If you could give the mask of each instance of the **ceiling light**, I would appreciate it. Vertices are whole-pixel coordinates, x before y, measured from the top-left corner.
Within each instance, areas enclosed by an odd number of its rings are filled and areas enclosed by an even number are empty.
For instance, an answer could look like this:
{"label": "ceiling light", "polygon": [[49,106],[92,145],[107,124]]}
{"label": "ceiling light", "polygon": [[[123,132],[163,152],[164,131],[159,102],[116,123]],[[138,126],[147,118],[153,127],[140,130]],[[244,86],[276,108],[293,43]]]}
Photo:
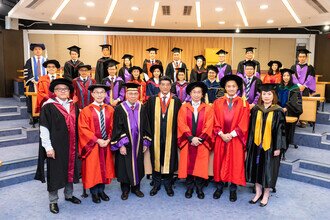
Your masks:
{"label": "ceiling light", "polygon": [[217,12],[220,12],[224,10],[222,9],[224,8],[219,7],[215,8],[216,13]]}
{"label": "ceiling light", "polygon": [[86,19],[87,18],[82,16],[78,18],[80,19],[79,20],[85,21]]}
{"label": "ceiling light", "polygon": [[238,28],[236,28],[235,32],[238,33],[240,33],[240,29]]}
{"label": "ceiling light", "polygon": [[263,10],[268,9],[268,5],[264,4],[262,5],[260,5],[260,9]]}
{"label": "ceiling light", "polygon": [[220,21],[217,23],[221,24],[225,24],[225,21]]}
{"label": "ceiling light", "polygon": [[129,23],[133,23],[135,21],[132,19],[128,19],[127,22]]}
{"label": "ceiling light", "polygon": [[330,30],[330,26],[329,25],[325,25],[323,29],[325,30],[323,31],[329,31]]}
{"label": "ceiling light", "polygon": [[266,21],[268,22],[266,23],[270,24],[274,23],[274,20],[270,19]]}
{"label": "ceiling light", "polygon": [[56,20],[59,15],[66,6],[70,1],[71,0],[63,0],[61,4],[58,8],[54,14],[51,19],[54,20]]}
{"label": "ceiling light", "polygon": [[236,4],[238,8],[242,18],[245,26],[249,26],[248,23],[247,18],[244,11],[243,6],[241,1],[236,1]]}
{"label": "ceiling light", "polygon": [[282,2],[286,7],[288,11],[289,11],[291,15],[295,20],[296,22],[300,24],[301,22],[301,21],[293,9],[288,0],[282,0]]}
{"label": "ceiling light", "polygon": [[136,6],[132,6],[131,9],[133,11],[138,11],[140,9]]}
{"label": "ceiling light", "polygon": [[91,1],[87,1],[86,3],[85,1],[85,5],[89,7],[94,7],[95,5],[95,3]]}
{"label": "ceiling light", "polygon": [[117,2],[117,0],[112,0],[110,5],[108,13],[104,21],[104,24],[107,24],[108,23],[113,12]]}
{"label": "ceiling light", "polygon": [[151,26],[155,26],[156,19],[159,6],[159,2],[157,1],[155,1],[154,4],[153,13],[152,17]]}
{"label": "ceiling light", "polygon": [[199,27],[201,27],[201,8],[200,1],[196,1],[195,3],[196,7],[196,11],[197,25]]}

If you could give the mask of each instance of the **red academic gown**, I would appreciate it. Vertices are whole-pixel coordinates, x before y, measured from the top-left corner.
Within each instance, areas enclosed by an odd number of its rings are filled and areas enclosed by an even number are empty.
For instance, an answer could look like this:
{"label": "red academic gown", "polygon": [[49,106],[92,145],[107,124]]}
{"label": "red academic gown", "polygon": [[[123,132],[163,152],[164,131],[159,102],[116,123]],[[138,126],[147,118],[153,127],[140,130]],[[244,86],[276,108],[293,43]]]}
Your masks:
{"label": "red academic gown", "polygon": [[212,135],[214,116],[212,107],[204,103],[201,103],[198,109],[198,118],[195,136],[203,139],[204,140],[202,144],[196,147],[191,145],[188,139],[193,136],[193,117],[194,109],[189,101],[181,106],[178,115],[178,146],[180,150],[180,158],[178,174],[178,178],[186,178],[188,174],[206,179],[208,178],[208,168],[210,151],[212,146]]}
{"label": "red academic gown", "polygon": [[263,80],[263,83],[266,84],[272,83],[273,84],[280,84],[282,79],[282,76],[280,72],[278,72],[278,73],[270,75],[271,74],[266,74]]}
{"label": "red academic gown", "polygon": [[[91,104],[86,107],[80,112],[78,121],[79,145],[79,154],[82,159],[82,181],[85,189],[91,188],[97,184],[109,184],[113,178],[115,178],[114,164],[112,154],[110,148],[110,144],[106,147],[101,147],[96,143],[97,139],[102,139],[101,130],[100,125],[99,118],[96,111],[100,111],[100,107],[93,104]],[[104,104],[102,108],[105,108],[105,119],[106,133],[108,134],[108,138],[111,139],[112,129],[113,115],[114,111],[112,107],[108,105]]]}
{"label": "red academic gown", "polygon": [[[50,98],[55,98],[55,94],[49,91],[50,81],[49,75],[47,74],[48,75],[41,76],[38,81],[37,88],[37,96],[36,113],[40,113],[41,108],[44,102],[48,100]],[[57,75],[56,78],[59,78]]]}
{"label": "red academic gown", "polygon": [[[214,120],[214,127],[213,131],[215,136],[214,155],[214,161],[213,165],[214,179],[217,182],[229,182],[240,185],[245,186],[246,184],[244,163],[245,159],[246,141],[247,141],[249,122],[249,115],[250,111],[248,102],[237,96],[232,100],[233,104],[231,110],[229,110],[228,105],[229,100],[226,95],[214,101],[213,105],[213,109],[215,113]],[[221,130],[224,133],[229,133],[235,130],[238,135],[226,144],[218,134]]]}
{"label": "red academic gown", "polygon": [[82,81],[80,77],[76,77],[78,78],[73,79],[72,83],[74,87],[74,95],[73,99],[75,103],[77,103],[79,109],[82,109],[92,103],[93,103],[94,100],[92,96],[91,95],[91,91],[88,90],[88,87],[91,85],[96,83],[97,82],[93,79],[89,77],[87,79],[85,83]]}
{"label": "red academic gown", "polygon": [[147,99],[146,94],[146,83],[144,81],[138,80],[133,80],[129,82],[131,82],[136,83],[140,85],[139,90],[139,99],[138,99],[141,103],[145,103]]}

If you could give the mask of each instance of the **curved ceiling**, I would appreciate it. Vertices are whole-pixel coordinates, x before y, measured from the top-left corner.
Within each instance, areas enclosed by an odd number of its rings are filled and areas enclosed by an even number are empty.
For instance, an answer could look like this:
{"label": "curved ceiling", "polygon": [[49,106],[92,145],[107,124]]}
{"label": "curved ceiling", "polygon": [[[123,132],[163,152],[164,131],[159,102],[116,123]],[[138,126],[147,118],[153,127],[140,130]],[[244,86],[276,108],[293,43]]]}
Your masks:
{"label": "curved ceiling", "polygon": [[[207,30],[234,29],[238,27],[244,29],[298,27],[330,24],[330,1],[328,0],[227,0],[132,0],[22,0],[9,12],[9,16],[15,18],[49,22],[53,23],[83,25],[112,27],[135,28],[144,28],[188,30]],[[154,10],[155,2],[159,2],[159,7],[154,16],[156,21],[152,27],[152,19]],[[298,18],[294,18],[285,5],[287,1]],[[64,6],[62,10],[54,20],[54,14],[61,5]],[[200,5],[200,26],[199,28],[197,14],[198,5]],[[243,22],[242,12],[246,15],[246,23]],[[268,9],[261,9],[260,5],[267,5]],[[113,12],[109,18],[109,9],[113,7]],[[242,6],[242,11],[240,11],[239,7],[240,2]],[[165,15],[166,9],[168,9],[169,15]],[[139,10],[131,10],[134,6]],[[105,23],[108,14],[109,20]],[[185,9],[188,15],[184,15]],[[67,3],[65,6],[61,3]]]}

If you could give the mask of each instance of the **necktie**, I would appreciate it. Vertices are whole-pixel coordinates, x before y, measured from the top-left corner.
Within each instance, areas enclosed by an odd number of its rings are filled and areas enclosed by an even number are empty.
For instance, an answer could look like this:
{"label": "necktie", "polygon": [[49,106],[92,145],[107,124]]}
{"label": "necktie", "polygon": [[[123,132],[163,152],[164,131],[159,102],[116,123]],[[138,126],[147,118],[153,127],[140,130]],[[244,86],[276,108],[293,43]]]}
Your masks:
{"label": "necktie", "polygon": [[232,99],[234,98],[229,98],[229,102],[228,107],[230,111],[232,108]]}
{"label": "necktie", "polygon": [[176,64],[176,67],[178,67],[178,62],[174,63]]}
{"label": "necktie", "polygon": [[248,82],[247,83],[245,93],[246,91],[246,97],[250,96],[249,95],[251,83],[251,78],[248,78]]}
{"label": "necktie", "polygon": [[52,75],[51,77],[51,81],[53,81],[55,78],[56,77]]}
{"label": "necktie", "polygon": [[105,126],[105,122],[103,113],[102,109],[102,105],[100,105],[100,122],[101,120],[100,124],[101,126],[101,131],[102,139],[106,140],[107,138],[107,136]]}
{"label": "necktie", "polygon": [[166,96],[163,96],[162,100],[163,98],[162,102],[163,100],[163,105],[166,106]]}
{"label": "necktie", "polygon": [[154,61],[151,61],[151,65],[154,65]]}
{"label": "necktie", "polygon": [[41,74],[41,66],[40,57],[38,57],[37,66],[37,70],[38,78],[40,78]]}
{"label": "necktie", "polygon": [[131,107],[132,112],[133,110],[134,112],[135,107],[133,104]]}

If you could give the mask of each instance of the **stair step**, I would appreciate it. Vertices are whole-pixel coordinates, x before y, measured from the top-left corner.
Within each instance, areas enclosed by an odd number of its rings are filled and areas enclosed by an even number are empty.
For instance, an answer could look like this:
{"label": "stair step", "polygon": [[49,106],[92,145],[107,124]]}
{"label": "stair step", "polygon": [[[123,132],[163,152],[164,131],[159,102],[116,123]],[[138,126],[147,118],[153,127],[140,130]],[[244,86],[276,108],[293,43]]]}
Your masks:
{"label": "stair step", "polygon": [[39,142],[39,129],[37,128],[32,128],[26,129],[28,128],[23,128],[22,130],[22,134],[16,135],[12,135],[8,136],[0,137],[0,148],[2,147],[6,147],[16,145],[20,145],[30,143],[34,143]]}
{"label": "stair step", "polygon": [[291,173],[295,174],[293,173],[299,174],[303,174],[310,177],[320,180],[322,180],[328,182],[329,186],[326,188],[330,188],[330,175],[329,173],[325,173],[312,170],[311,170],[300,168],[293,170],[293,172]]}
{"label": "stair step", "polygon": [[299,169],[309,170],[327,174],[330,176],[330,166],[329,164],[325,164],[312,161],[299,160]]}
{"label": "stair step", "polygon": [[9,161],[3,162],[3,164],[4,165],[0,166],[0,172],[3,172],[16,169],[32,166],[37,165],[38,161],[38,157],[36,156],[32,157],[29,157],[16,160]]}
{"label": "stair step", "polygon": [[307,132],[297,131],[296,130],[294,137],[293,143],[299,146],[304,146],[312,148],[317,148],[321,149],[330,150],[330,141],[327,140],[326,135],[326,131],[323,132],[324,134],[315,134]]}
{"label": "stair step", "polygon": [[0,107],[0,113],[5,113],[14,112],[18,112],[18,106],[9,106],[7,107]]}
{"label": "stair step", "polygon": [[19,135],[22,134],[22,128],[11,128],[7,129],[0,129],[0,137],[9,136],[15,135]]}
{"label": "stair step", "polygon": [[1,172],[0,173],[0,188],[28,181],[33,180],[36,170],[37,166],[35,165],[33,166],[25,167],[7,171]]}

